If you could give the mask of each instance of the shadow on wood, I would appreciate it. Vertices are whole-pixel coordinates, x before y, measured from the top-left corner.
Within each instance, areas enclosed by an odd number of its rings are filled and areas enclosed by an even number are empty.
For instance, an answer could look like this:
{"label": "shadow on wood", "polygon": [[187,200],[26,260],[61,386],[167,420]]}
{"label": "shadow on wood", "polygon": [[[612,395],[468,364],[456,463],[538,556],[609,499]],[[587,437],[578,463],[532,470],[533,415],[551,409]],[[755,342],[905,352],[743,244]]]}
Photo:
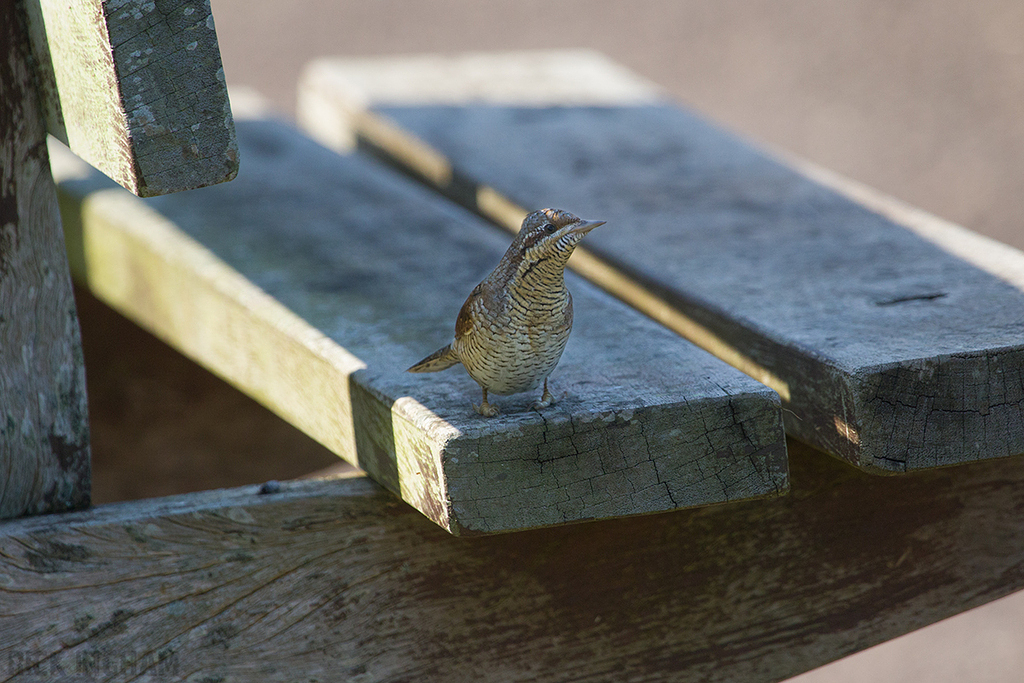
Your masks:
{"label": "shadow on wood", "polygon": [[863,473],[791,442],[793,492],[783,498],[469,539],[455,539],[368,480],[287,483],[279,494],[258,496],[256,487],[105,506],[57,517],[18,520],[0,526],[0,562],[5,606],[0,632],[19,634],[0,641],[0,665],[13,680],[104,658],[134,675],[172,666],[175,676],[277,681],[305,678],[439,681],[506,680],[565,681],[777,681],[1024,587],[1024,459],[1008,458],[881,479]]}

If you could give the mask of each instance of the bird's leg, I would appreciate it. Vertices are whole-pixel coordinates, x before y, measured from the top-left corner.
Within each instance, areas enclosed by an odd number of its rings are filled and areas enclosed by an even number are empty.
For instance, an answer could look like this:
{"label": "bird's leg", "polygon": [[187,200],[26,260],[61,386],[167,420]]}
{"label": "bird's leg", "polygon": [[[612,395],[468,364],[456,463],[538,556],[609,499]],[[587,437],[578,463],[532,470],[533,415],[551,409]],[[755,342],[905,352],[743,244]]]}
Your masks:
{"label": "bird's leg", "polygon": [[497,406],[488,403],[488,394],[487,389],[482,387],[483,396],[481,405],[473,405],[474,410],[481,415],[487,417],[493,417],[499,413]]}
{"label": "bird's leg", "polygon": [[539,410],[554,404],[554,397],[549,391],[547,378],[545,378],[543,391],[541,399],[533,404],[533,410]]}

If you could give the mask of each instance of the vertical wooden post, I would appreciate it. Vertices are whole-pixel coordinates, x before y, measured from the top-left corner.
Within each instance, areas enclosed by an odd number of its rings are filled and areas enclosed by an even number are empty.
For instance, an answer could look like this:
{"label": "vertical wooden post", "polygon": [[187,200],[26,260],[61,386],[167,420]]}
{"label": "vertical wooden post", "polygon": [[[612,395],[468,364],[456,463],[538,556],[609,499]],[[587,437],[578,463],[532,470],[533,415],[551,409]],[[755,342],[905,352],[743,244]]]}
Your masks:
{"label": "vertical wooden post", "polygon": [[16,1],[0,1],[0,518],[64,510],[89,505],[90,465],[85,381],[79,329],[53,180],[50,171],[42,113],[31,67],[27,34]]}

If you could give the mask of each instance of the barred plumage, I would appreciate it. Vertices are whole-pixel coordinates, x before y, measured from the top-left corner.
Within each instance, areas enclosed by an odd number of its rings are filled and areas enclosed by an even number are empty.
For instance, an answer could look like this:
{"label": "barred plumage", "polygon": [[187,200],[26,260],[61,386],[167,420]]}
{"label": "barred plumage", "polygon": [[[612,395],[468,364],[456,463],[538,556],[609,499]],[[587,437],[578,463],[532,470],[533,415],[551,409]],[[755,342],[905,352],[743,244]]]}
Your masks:
{"label": "barred plumage", "polygon": [[572,327],[572,298],[564,283],[564,268],[577,243],[591,230],[605,222],[583,220],[567,212],[554,209],[544,209],[527,215],[520,231],[494,271],[474,289],[460,310],[453,342],[409,368],[409,372],[435,372],[461,362],[483,391],[483,402],[474,408],[484,416],[497,415],[497,407],[488,402],[488,392],[506,395],[535,389],[543,380],[543,393],[535,408],[547,407],[554,401],[547,387],[547,379],[560,359]]}

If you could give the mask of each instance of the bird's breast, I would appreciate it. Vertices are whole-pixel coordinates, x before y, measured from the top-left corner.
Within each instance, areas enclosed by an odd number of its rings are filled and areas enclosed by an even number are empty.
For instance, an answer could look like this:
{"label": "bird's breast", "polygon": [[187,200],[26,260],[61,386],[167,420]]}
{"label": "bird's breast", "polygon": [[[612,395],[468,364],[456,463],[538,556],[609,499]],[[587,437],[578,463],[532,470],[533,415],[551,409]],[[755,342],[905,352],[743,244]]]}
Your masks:
{"label": "bird's breast", "polygon": [[572,327],[572,304],[570,295],[564,287],[545,289],[520,288],[510,291],[506,300],[487,302],[481,299],[471,304],[468,317],[472,322],[464,327],[463,334],[456,337],[453,347],[471,376],[489,391],[500,394],[516,393],[534,388],[550,374],[562,355]]}

